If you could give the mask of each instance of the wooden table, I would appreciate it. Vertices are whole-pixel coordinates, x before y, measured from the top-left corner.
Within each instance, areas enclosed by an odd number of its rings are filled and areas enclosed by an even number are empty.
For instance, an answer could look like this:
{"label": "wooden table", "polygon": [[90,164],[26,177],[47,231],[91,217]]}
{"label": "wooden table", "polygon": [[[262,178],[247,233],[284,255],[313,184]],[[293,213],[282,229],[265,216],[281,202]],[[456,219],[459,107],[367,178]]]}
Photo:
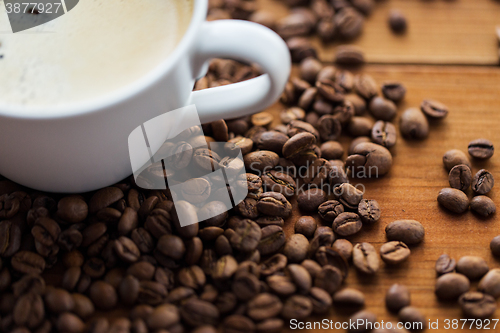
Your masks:
{"label": "wooden table", "polygon": [[[354,243],[364,241],[372,243],[378,249],[386,241],[384,229],[387,224],[397,219],[416,219],[424,225],[426,232],[424,243],[411,248],[412,252],[410,259],[400,267],[389,267],[383,264],[377,275],[371,278],[361,277],[352,267],[344,286],[360,289],[366,296],[366,308],[377,315],[378,320],[397,322],[397,317],[386,310],[384,303],[385,292],[394,283],[405,284],[411,291],[412,305],[418,307],[427,318],[433,321],[439,320],[439,329],[427,331],[444,332],[444,319],[462,319],[461,309],[455,303],[439,303],[434,295],[435,273],[434,268],[435,260],[444,252],[457,259],[466,255],[476,255],[486,259],[491,268],[500,267],[500,261],[492,256],[489,247],[490,240],[500,233],[498,214],[488,219],[483,219],[470,212],[460,215],[451,214],[438,206],[436,198],[441,188],[449,186],[447,173],[442,164],[442,156],[445,151],[455,148],[466,151],[469,140],[481,137],[489,138],[495,145],[500,146],[500,70],[498,64],[498,45],[493,27],[500,24],[500,2],[491,0],[424,1],[418,0],[388,0],[377,4],[376,9],[366,22],[363,35],[353,43],[363,48],[368,63],[362,70],[372,75],[376,81],[397,80],[405,84],[408,91],[405,99],[399,106],[399,113],[409,107],[418,107],[424,98],[434,98],[449,106],[449,116],[441,122],[432,123],[429,138],[423,141],[406,141],[399,135],[397,145],[392,149],[394,164],[389,174],[382,179],[362,182],[366,185],[365,198],[375,198],[382,206],[382,218],[374,227],[366,228],[350,239]],[[399,9],[408,17],[409,29],[405,36],[394,36],[387,27],[387,15],[391,8]],[[500,156],[494,156],[487,162],[473,162],[473,172],[486,167],[500,180]],[[262,8],[271,10],[281,17],[287,14],[287,8],[275,0],[259,0]],[[320,48],[320,58],[324,61],[332,60],[336,44]],[[327,315],[310,319],[330,318],[335,321],[345,321],[349,316],[339,315],[335,309]],[[293,224],[300,215],[297,210],[287,222],[287,233],[293,233]],[[500,208],[500,191],[495,187],[489,195]],[[277,115],[283,106],[278,103],[270,109]],[[463,332],[461,322],[455,332]],[[499,308],[493,318],[500,318]],[[346,138],[344,142],[346,149],[350,140]],[[473,282],[472,289],[477,288],[477,282]],[[500,331],[499,323],[494,331]]]}

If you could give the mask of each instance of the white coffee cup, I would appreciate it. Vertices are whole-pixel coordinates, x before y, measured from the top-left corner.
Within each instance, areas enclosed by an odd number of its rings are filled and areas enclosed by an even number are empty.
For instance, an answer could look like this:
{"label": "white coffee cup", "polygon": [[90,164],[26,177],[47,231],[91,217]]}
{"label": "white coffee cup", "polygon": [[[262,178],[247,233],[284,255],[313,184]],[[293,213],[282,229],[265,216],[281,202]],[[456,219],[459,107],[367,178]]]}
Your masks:
{"label": "white coffee cup", "polygon": [[[80,103],[71,108],[60,106],[49,107],[21,106],[2,106],[2,98],[0,93],[0,174],[18,183],[38,190],[54,192],[85,192],[113,184],[132,174],[128,148],[128,136],[137,126],[163,113],[191,104],[195,105],[202,123],[224,118],[232,118],[263,110],[278,98],[287,81],[291,66],[289,52],[283,40],[271,30],[255,23],[235,20],[225,20],[206,22],[207,0],[195,0],[191,22],[184,36],[173,52],[151,72],[125,88],[100,99]],[[195,80],[206,73],[208,60],[216,57],[229,58],[258,64],[266,74],[247,81],[199,91],[192,92]],[[158,136],[166,139],[167,135],[159,132]]]}

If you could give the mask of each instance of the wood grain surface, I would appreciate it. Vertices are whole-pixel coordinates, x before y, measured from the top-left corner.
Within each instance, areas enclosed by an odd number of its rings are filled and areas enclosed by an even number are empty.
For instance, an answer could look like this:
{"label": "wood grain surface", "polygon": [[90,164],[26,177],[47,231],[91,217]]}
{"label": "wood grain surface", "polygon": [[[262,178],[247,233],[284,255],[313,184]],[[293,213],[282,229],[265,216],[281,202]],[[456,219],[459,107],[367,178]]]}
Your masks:
{"label": "wood grain surface", "polygon": [[[376,277],[362,277],[351,267],[345,286],[361,290],[366,296],[366,309],[375,312],[379,320],[397,322],[397,317],[386,310],[384,300],[385,292],[393,283],[405,284],[411,291],[412,305],[420,309],[427,319],[438,320],[440,329],[428,331],[445,332],[443,320],[464,318],[457,304],[438,302],[434,294],[436,276],[434,268],[435,261],[441,254],[446,253],[458,260],[463,255],[477,255],[486,259],[491,268],[500,267],[500,261],[492,256],[489,247],[490,240],[500,233],[500,224],[496,215],[486,220],[470,212],[460,215],[452,214],[439,207],[436,200],[438,192],[444,187],[448,187],[448,175],[443,166],[442,157],[445,151],[456,148],[466,152],[469,140],[481,137],[489,138],[496,145],[500,144],[500,116],[498,103],[500,87],[500,68],[443,66],[387,65],[369,65],[360,70],[372,75],[378,83],[387,80],[399,80],[405,84],[408,90],[405,100],[399,105],[396,125],[402,111],[409,107],[418,107],[424,98],[434,98],[449,106],[450,114],[443,120],[432,123],[429,138],[423,141],[405,141],[398,132],[398,141],[391,151],[394,158],[393,166],[389,174],[380,179],[359,182],[366,186],[365,198],[377,199],[382,208],[382,217],[374,227],[364,227],[360,233],[347,239],[353,242],[370,242],[378,249],[386,241],[384,229],[387,224],[398,219],[416,219],[424,225],[426,232],[424,243],[411,247],[412,254],[407,262],[397,267],[389,267],[383,263]],[[473,173],[482,168],[490,170],[496,178],[500,179],[498,155],[485,162],[473,161]],[[327,315],[310,319],[315,320],[330,318],[335,321],[345,321],[349,316],[334,309]],[[293,216],[287,220],[287,234],[293,233],[293,224],[302,214],[295,210]],[[500,195],[496,195],[498,189],[494,188],[489,195],[499,206]],[[271,110],[277,115],[282,106],[277,103]],[[351,139],[343,138],[343,143],[346,150]],[[496,310],[494,318],[500,318],[500,310]],[[472,289],[476,289],[477,283],[472,283]],[[461,322],[457,332],[468,331],[461,330]],[[495,330],[500,331],[500,323]]]}
{"label": "wood grain surface", "polygon": [[[353,44],[360,46],[365,53],[367,61],[371,63],[440,64],[469,64],[492,65],[498,64],[498,43],[495,36],[495,26],[500,24],[500,1],[489,0],[386,0],[377,2],[374,11],[366,20],[363,33]],[[391,9],[398,9],[405,15],[408,21],[408,32],[403,35],[396,35],[391,32],[387,22],[388,14]],[[278,17],[287,16],[288,8],[278,0],[259,0],[260,8],[272,11]],[[339,42],[325,45],[320,42],[318,38],[311,38],[319,48],[319,57],[325,61],[331,61]]]}

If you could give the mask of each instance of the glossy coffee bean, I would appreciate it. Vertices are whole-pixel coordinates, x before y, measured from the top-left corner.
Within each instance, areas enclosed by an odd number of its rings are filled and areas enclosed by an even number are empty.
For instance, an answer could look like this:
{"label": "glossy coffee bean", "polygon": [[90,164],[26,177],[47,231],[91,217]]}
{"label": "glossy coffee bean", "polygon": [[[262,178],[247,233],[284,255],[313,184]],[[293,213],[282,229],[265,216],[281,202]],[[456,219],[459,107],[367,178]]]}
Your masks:
{"label": "glossy coffee bean", "polygon": [[388,264],[395,265],[399,264],[407,260],[411,252],[407,245],[402,242],[398,241],[392,241],[382,245],[380,249],[380,255],[383,261]]}
{"label": "glossy coffee bean", "polygon": [[363,223],[372,224],[376,222],[380,219],[381,214],[381,210],[379,205],[377,201],[372,199],[362,199],[359,203],[357,209],[358,209],[358,213]]}
{"label": "glossy coffee bean", "polygon": [[429,126],[428,121],[423,112],[416,108],[409,108],[401,114],[400,123],[400,129],[401,133],[406,139],[422,140],[428,137],[429,131]]}
{"label": "glossy coffee bean", "polygon": [[436,274],[441,275],[449,273],[454,272],[456,268],[456,261],[448,255],[446,254],[442,254],[437,260],[435,264]]}
{"label": "glossy coffee bean", "polygon": [[380,262],[378,254],[374,247],[370,244],[365,242],[356,244],[353,249],[353,262],[356,269],[363,274],[372,275],[374,274],[379,270]]}
{"label": "glossy coffee bean", "polygon": [[390,223],[386,226],[385,230],[386,234],[388,240],[393,241],[400,241],[408,245],[414,245],[419,243],[423,240],[425,233],[424,227],[418,221],[412,220],[399,220]]}
{"label": "glossy coffee bean", "polygon": [[469,204],[469,200],[466,194],[463,192],[454,188],[443,188],[439,193],[437,199],[439,204],[448,210],[454,213],[463,213],[468,210]]}
{"label": "glossy coffee bean", "polygon": [[492,157],[494,152],[494,147],[492,142],[486,139],[478,139],[471,141],[468,146],[468,151],[471,156],[478,159],[488,159]]}
{"label": "glossy coffee bean", "polygon": [[335,232],[341,236],[345,237],[346,236],[350,236],[360,231],[362,227],[362,223],[360,218],[358,214],[349,212],[345,212],[338,215],[333,222],[332,228]]}
{"label": "glossy coffee bean", "polygon": [[449,179],[450,187],[460,190],[465,192],[470,186],[472,181],[472,174],[470,169],[467,165],[461,164],[463,165],[457,165],[453,167],[450,171],[449,175]]}
{"label": "glossy coffee bean", "polygon": [[490,192],[494,185],[494,179],[492,174],[488,171],[484,169],[480,169],[474,176],[472,180],[471,186],[473,191],[478,194],[482,195],[487,193]]}
{"label": "glossy coffee bean", "polygon": [[480,196],[476,196],[471,199],[470,206],[471,210],[484,217],[488,217],[496,212],[496,207],[494,202],[489,197],[482,195],[478,195]]}
{"label": "glossy coffee bean", "polygon": [[354,147],[351,155],[347,157],[346,164],[347,168],[351,168],[352,171],[357,178],[377,178],[388,173],[392,165],[392,156],[388,149],[378,144],[368,142],[363,142],[358,144]]}
{"label": "glossy coffee bean", "polygon": [[436,280],[435,291],[436,296],[442,300],[456,300],[459,296],[468,291],[470,287],[470,283],[468,279],[465,275],[457,273],[449,273],[441,276]]}
{"label": "glossy coffee bean", "polygon": [[465,153],[461,151],[456,149],[454,149],[447,151],[443,156],[443,163],[445,167],[448,172],[454,167],[458,165],[465,165],[471,168],[471,164],[468,158]]}
{"label": "glossy coffee bean", "polygon": [[495,298],[498,298],[500,295],[500,269],[494,268],[496,269],[492,269],[487,273],[486,273],[480,281],[478,286],[478,290],[484,293],[491,295]]}
{"label": "glossy coffee bean", "polygon": [[478,280],[490,270],[486,262],[483,258],[476,256],[465,256],[460,258],[457,262],[456,267],[457,272],[463,274],[469,278],[469,280]]}

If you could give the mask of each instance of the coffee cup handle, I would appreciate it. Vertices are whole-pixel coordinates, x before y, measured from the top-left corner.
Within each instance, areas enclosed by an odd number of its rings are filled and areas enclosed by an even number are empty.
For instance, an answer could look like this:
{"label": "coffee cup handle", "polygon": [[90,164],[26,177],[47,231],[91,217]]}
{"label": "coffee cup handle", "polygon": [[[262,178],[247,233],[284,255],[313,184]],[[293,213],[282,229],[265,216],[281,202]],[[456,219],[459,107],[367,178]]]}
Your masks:
{"label": "coffee cup handle", "polygon": [[211,22],[204,22],[201,28],[195,52],[194,65],[194,73],[199,73],[208,60],[215,58],[228,58],[258,64],[266,74],[241,82],[192,92],[190,103],[196,106],[201,122],[205,123],[224,118],[234,118],[261,111],[276,101],[283,90],[290,74],[291,64],[289,51],[284,41],[273,31],[261,25],[251,22],[236,20],[219,20]]}

